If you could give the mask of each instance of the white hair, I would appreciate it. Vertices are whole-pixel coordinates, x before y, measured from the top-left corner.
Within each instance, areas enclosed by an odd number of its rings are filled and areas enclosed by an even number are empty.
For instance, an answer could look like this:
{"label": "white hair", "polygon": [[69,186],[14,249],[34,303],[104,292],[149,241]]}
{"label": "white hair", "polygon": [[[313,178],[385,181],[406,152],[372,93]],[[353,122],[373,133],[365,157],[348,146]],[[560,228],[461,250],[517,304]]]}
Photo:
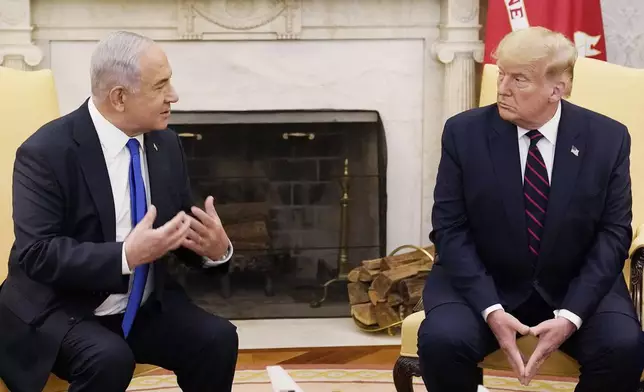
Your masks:
{"label": "white hair", "polygon": [[99,42],[92,55],[90,65],[90,75],[92,95],[99,100],[104,99],[112,88],[116,86],[122,86],[134,91],[138,90],[140,82],[140,55],[155,42],[151,39],[135,33],[124,31],[118,31],[109,34]]}

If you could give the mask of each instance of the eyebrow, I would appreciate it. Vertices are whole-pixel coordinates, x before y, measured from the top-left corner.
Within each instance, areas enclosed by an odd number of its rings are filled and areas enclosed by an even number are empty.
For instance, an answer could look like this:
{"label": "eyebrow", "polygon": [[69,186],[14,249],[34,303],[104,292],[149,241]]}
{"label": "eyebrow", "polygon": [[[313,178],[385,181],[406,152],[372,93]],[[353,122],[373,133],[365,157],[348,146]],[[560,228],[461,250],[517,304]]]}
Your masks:
{"label": "eyebrow", "polygon": [[153,86],[159,86],[168,82],[170,78],[171,77],[168,77],[164,78],[155,83]]}

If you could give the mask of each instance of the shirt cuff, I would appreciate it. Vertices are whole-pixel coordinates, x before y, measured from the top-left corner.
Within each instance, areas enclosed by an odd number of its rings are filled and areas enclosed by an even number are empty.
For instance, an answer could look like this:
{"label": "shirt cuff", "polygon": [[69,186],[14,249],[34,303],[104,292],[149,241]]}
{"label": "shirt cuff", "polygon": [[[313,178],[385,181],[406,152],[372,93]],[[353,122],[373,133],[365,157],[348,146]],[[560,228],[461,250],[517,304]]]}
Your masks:
{"label": "shirt cuff", "polygon": [[557,318],[561,317],[566,319],[573,323],[577,328],[577,330],[579,330],[582,324],[582,320],[580,317],[566,309],[559,309],[554,311],[555,318]]}
{"label": "shirt cuff", "polygon": [[225,253],[223,257],[218,260],[211,260],[210,258],[204,257],[203,264],[201,265],[205,268],[208,268],[217,266],[225,263],[229,261],[233,254],[233,247],[231,242],[229,240],[229,245],[226,254]]}
{"label": "shirt cuff", "polygon": [[503,310],[503,308],[501,304],[495,304],[485,309],[482,313],[482,317],[484,318],[485,322],[487,322],[487,318],[491,312],[495,311],[496,310]]}
{"label": "shirt cuff", "polygon": [[132,272],[129,267],[126,255],[124,243],[123,242],[122,249],[122,274],[125,275],[130,275]]}

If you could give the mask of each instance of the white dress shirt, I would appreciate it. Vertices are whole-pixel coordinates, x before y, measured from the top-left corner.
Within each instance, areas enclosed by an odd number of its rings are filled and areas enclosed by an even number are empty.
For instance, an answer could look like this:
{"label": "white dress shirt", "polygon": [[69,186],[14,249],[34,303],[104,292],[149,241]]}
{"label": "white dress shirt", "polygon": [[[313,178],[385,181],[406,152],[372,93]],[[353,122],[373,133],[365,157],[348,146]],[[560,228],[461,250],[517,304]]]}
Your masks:
{"label": "white dress shirt", "polygon": [[[113,125],[99,112],[91,98],[88,101],[88,109],[99,139],[107,168],[114,200],[116,232],[116,242],[123,242],[132,229],[130,200],[129,171],[131,157],[126,145],[130,137]],[[133,281],[133,275],[130,279],[128,293],[124,294],[112,294],[94,311],[97,316],[111,315],[124,312],[126,307]],[[141,169],[144,183],[147,205],[150,206],[151,200],[148,171],[144,145],[144,137],[142,134],[135,137],[140,143]],[[153,265],[151,262],[141,305],[147,300],[154,287],[153,270]],[[229,243],[229,250],[222,260],[215,261],[204,259],[204,267],[211,267],[227,262],[232,255],[232,245]],[[125,253],[125,247],[123,247],[122,256],[122,274],[131,276],[132,272],[129,267]]]}
{"label": "white dress shirt", "polygon": [[[560,102],[558,108],[552,119],[539,128],[539,131],[544,137],[538,141],[537,146],[543,158],[547,171],[549,181],[551,184],[556,142],[561,113],[561,104]],[[522,180],[524,178],[528,152],[530,144],[530,139],[526,134],[531,131],[517,126],[520,158],[522,173]],[[582,321],[580,317],[565,309],[558,309],[554,311],[555,317],[562,317],[567,319],[576,325],[577,329],[581,328]],[[499,304],[495,304],[485,309],[482,313],[483,318],[487,321],[487,317],[492,311],[504,308]]]}

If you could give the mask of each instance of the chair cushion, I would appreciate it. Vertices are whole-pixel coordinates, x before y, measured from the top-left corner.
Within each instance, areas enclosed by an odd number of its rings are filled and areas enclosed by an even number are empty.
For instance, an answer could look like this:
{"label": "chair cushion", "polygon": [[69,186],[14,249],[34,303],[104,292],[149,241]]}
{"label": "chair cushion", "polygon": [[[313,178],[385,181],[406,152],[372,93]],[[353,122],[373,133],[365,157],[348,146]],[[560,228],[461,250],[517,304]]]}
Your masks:
{"label": "chair cushion", "polygon": [[[399,355],[409,357],[418,357],[417,352],[417,338],[419,327],[425,316],[424,311],[420,311],[410,315],[403,321],[401,333],[401,351]],[[549,359],[544,362],[539,371],[539,375],[560,376],[566,376],[571,377],[579,375],[579,366],[576,361],[563,352],[557,351],[551,355]],[[497,350],[486,357],[480,365],[483,369],[506,370],[513,370],[508,363],[502,350]],[[518,347],[527,359],[536,347],[537,340],[534,336],[525,336],[518,339]]]}

